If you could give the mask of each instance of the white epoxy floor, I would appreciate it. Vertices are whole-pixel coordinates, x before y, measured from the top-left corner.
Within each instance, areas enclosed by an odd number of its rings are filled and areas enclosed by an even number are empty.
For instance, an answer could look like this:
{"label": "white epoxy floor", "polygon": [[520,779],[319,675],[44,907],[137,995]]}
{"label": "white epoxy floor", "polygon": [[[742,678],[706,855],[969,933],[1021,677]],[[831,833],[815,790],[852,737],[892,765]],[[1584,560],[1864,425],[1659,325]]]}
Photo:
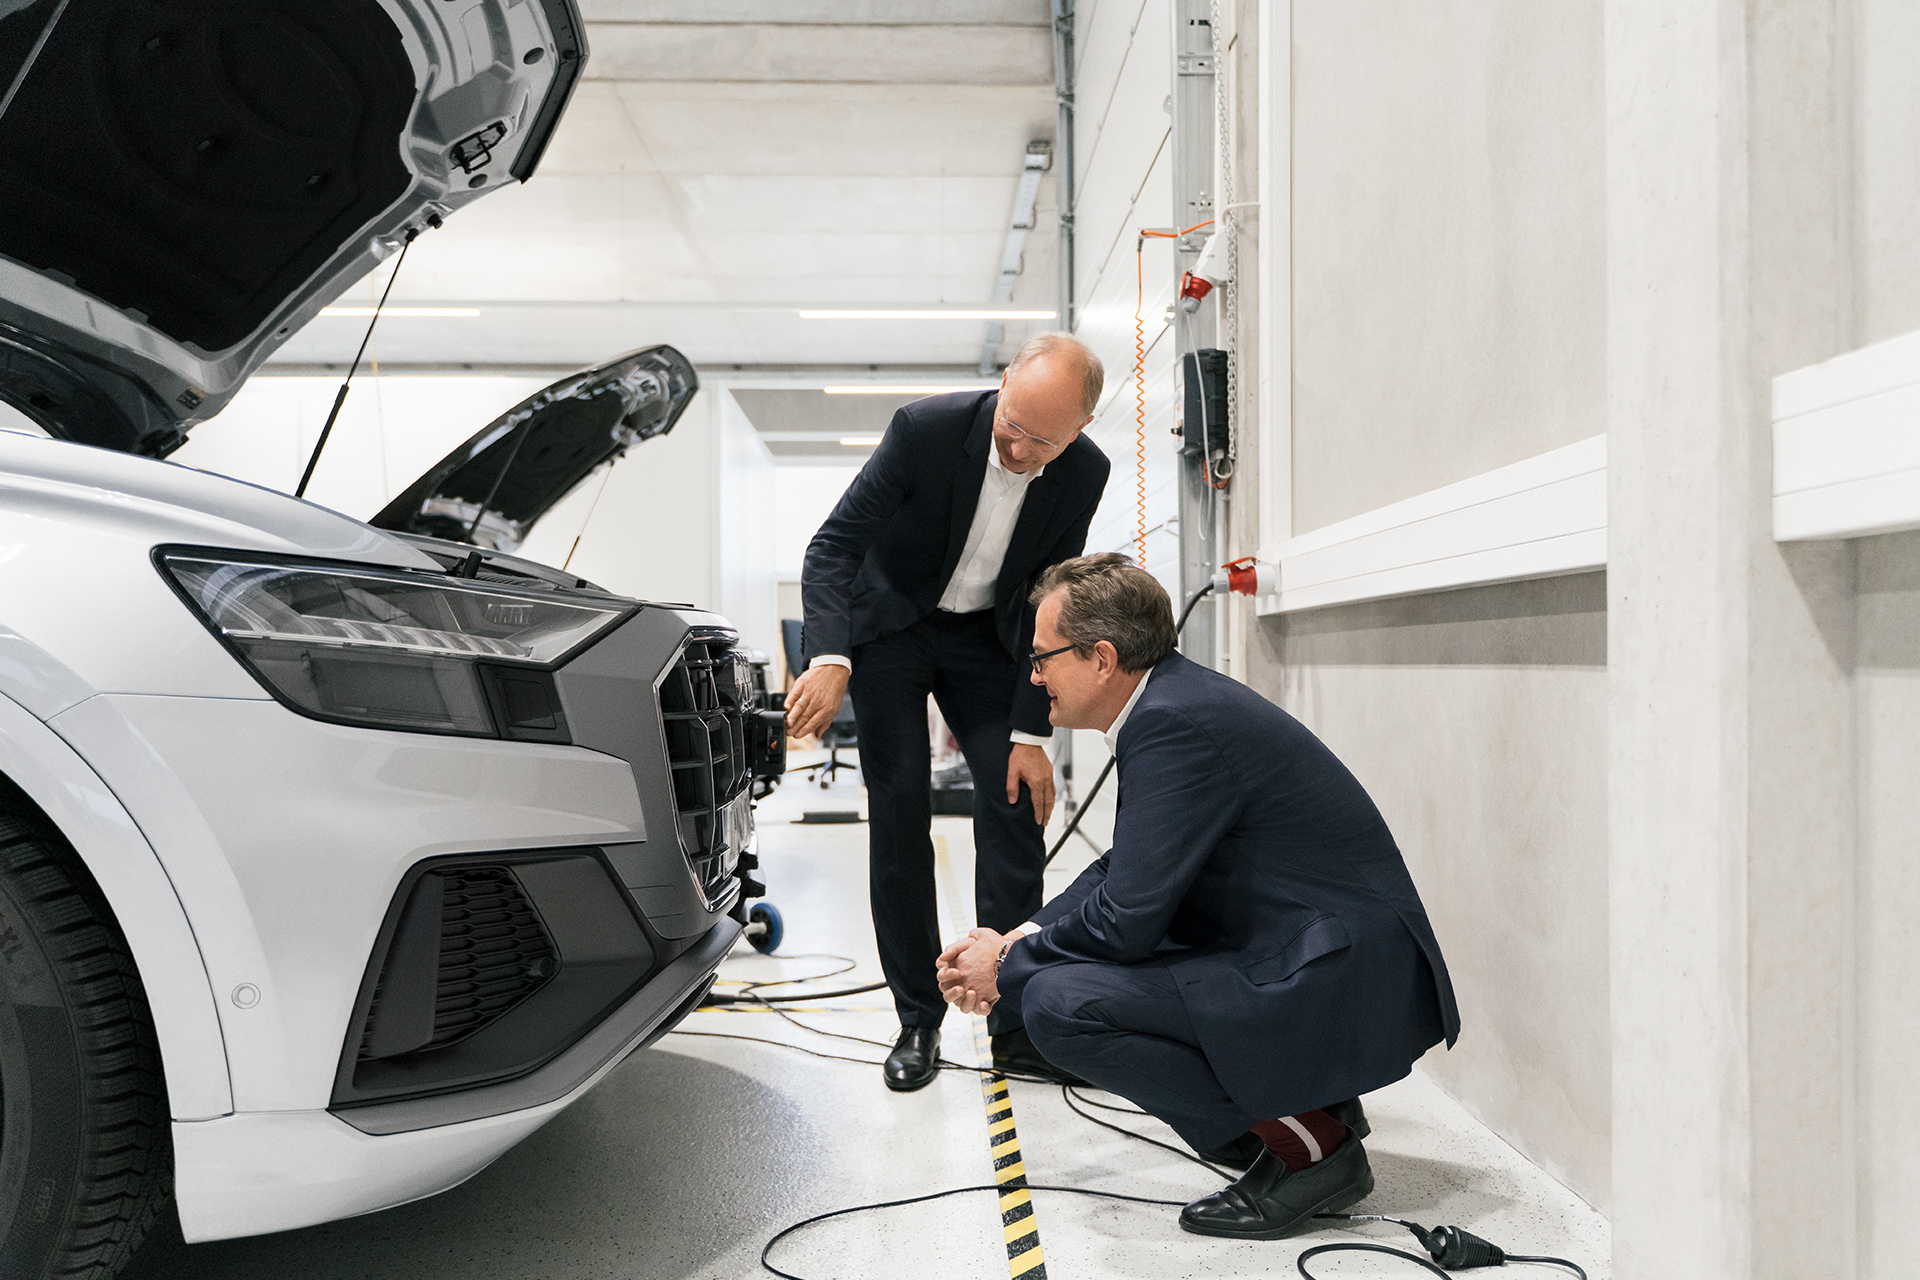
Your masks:
{"label": "white epoxy floor", "polygon": [[[884,1048],[822,1033],[890,1043],[898,1025],[882,992],[793,1007],[793,1022],[767,1012],[700,1011],[657,1046],[625,1062],[601,1087],[467,1184],[438,1197],[358,1219],[279,1235],[193,1246],[160,1239],[125,1280],[729,1280],[757,1275],[764,1240],[799,1219],[845,1206],[993,1182],[981,1089],[973,1072],[949,1071],[917,1094],[890,1094],[879,1075]],[[1367,1098],[1376,1193],[1356,1209],[1466,1227],[1514,1252],[1559,1254],[1583,1264],[1593,1280],[1609,1277],[1606,1220],[1521,1157],[1418,1073]],[[788,929],[779,956],[761,957],[742,946],[721,970],[729,983],[826,973],[848,958],[858,967],[817,990],[878,980],[866,899],[866,826],[794,824],[804,810],[865,808],[855,773],[824,791],[795,775],[761,808],[763,873]],[[1179,1231],[1174,1210],[1042,1192],[1036,1200],[1047,1275],[1053,1279],[1295,1276],[1294,1257],[1312,1244],[1359,1238],[1417,1250],[1404,1230],[1377,1224],[1268,1243],[1215,1241]],[[995,1197],[978,1193],[825,1222],[781,1243],[771,1260],[806,1280],[1008,1276],[1006,1249]],[[1070,1112],[1057,1089],[1014,1082],[1011,1093],[1029,1180],[1184,1201],[1218,1188],[1214,1174],[1169,1153],[1095,1127]],[[971,925],[969,822],[939,818],[943,920],[953,934]],[[1315,1273],[1330,1280],[1384,1280],[1425,1274],[1409,1263],[1373,1254],[1315,1258]],[[944,1028],[944,1057],[974,1062],[973,1020],[954,1013]],[[1077,838],[1048,872],[1049,893],[1063,887],[1094,854]],[[1099,1113],[1177,1146],[1171,1131],[1147,1118]],[[1502,1275],[1565,1275],[1556,1269],[1511,1266]],[[859,1064],[808,1055],[798,1049],[865,1060]],[[758,1036],[792,1048],[719,1037]]]}

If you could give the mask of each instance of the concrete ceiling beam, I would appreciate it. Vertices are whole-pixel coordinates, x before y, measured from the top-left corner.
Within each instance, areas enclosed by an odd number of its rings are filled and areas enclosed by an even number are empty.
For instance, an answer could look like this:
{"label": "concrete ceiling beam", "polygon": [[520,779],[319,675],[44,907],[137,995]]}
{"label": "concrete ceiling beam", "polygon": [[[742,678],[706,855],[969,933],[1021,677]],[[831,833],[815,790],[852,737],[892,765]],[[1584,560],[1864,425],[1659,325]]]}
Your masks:
{"label": "concrete ceiling beam", "polygon": [[590,56],[585,77],[590,81],[667,82],[997,85],[1051,85],[1053,77],[1052,35],[1045,26],[992,26],[973,24],[911,24],[648,22],[588,22]]}

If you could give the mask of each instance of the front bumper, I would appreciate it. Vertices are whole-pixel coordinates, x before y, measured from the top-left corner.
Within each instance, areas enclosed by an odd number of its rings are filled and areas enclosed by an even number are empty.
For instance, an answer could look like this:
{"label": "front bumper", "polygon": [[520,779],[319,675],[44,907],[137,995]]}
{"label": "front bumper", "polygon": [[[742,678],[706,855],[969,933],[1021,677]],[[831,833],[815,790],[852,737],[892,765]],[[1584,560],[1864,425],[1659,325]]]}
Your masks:
{"label": "front bumper", "polygon": [[176,1191],[184,1237],[195,1242],[292,1229],[374,1211],[439,1193],[469,1179],[591,1088],[632,1052],[667,1031],[696,1006],[741,930],[735,920],[723,919],[583,1039],[538,1071],[510,1082],[437,1097],[368,1106],[337,1114],[321,1111],[243,1113],[207,1121],[174,1124]]}
{"label": "front bumper", "polygon": [[[233,1115],[183,1115],[177,1123],[176,1167],[183,1226],[190,1240],[281,1230],[429,1196],[470,1176],[694,1007],[740,927],[734,919],[752,840],[751,800],[732,658],[716,683],[681,680],[710,670],[732,638],[710,614],[649,605],[554,674],[572,743],[521,742],[368,729],[309,719],[268,698],[99,693],[47,721],[104,780],[151,843],[191,925],[204,973],[137,959],[148,984],[207,983],[216,999]],[[409,1087],[341,1090],[372,1026],[370,981],[381,975],[383,933],[424,869],[470,863],[557,863],[592,859],[604,892],[646,937],[621,981],[602,984],[590,1010],[576,1004],[537,1054]],[[613,963],[587,946],[566,953],[559,968]],[[565,941],[566,921],[547,915],[549,932]]]}

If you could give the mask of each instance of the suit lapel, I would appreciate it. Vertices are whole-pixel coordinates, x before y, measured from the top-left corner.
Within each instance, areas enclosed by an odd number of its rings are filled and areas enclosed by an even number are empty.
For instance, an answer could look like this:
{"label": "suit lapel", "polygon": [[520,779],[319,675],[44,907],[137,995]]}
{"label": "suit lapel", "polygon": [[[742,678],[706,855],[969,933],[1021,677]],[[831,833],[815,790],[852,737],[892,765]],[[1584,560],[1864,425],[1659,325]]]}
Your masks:
{"label": "suit lapel", "polygon": [[1029,483],[996,584],[996,599],[1004,598],[1005,592],[1010,586],[1024,595],[1025,580],[1031,559],[1030,549],[1038,544],[1041,535],[1052,515],[1058,491],[1058,485],[1052,472],[1044,472]]}
{"label": "suit lapel", "polygon": [[983,398],[955,469],[952,485],[950,525],[943,565],[934,586],[936,597],[944,591],[958,565],[982,491],[987,464],[987,450],[993,447],[991,433],[997,393]]}

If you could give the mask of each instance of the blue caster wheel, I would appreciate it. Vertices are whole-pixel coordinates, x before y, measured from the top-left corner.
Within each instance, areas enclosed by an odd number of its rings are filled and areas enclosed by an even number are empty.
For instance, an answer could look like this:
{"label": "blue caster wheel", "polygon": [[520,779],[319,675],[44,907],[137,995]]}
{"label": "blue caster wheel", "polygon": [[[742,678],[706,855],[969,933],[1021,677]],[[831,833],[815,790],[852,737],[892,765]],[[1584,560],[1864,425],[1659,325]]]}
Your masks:
{"label": "blue caster wheel", "polygon": [[782,916],[778,908],[770,902],[763,901],[753,906],[749,914],[748,923],[745,931],[750,944],[757,952],[765,954],[774,952],[781,944],[784,934],[784,926]]}

